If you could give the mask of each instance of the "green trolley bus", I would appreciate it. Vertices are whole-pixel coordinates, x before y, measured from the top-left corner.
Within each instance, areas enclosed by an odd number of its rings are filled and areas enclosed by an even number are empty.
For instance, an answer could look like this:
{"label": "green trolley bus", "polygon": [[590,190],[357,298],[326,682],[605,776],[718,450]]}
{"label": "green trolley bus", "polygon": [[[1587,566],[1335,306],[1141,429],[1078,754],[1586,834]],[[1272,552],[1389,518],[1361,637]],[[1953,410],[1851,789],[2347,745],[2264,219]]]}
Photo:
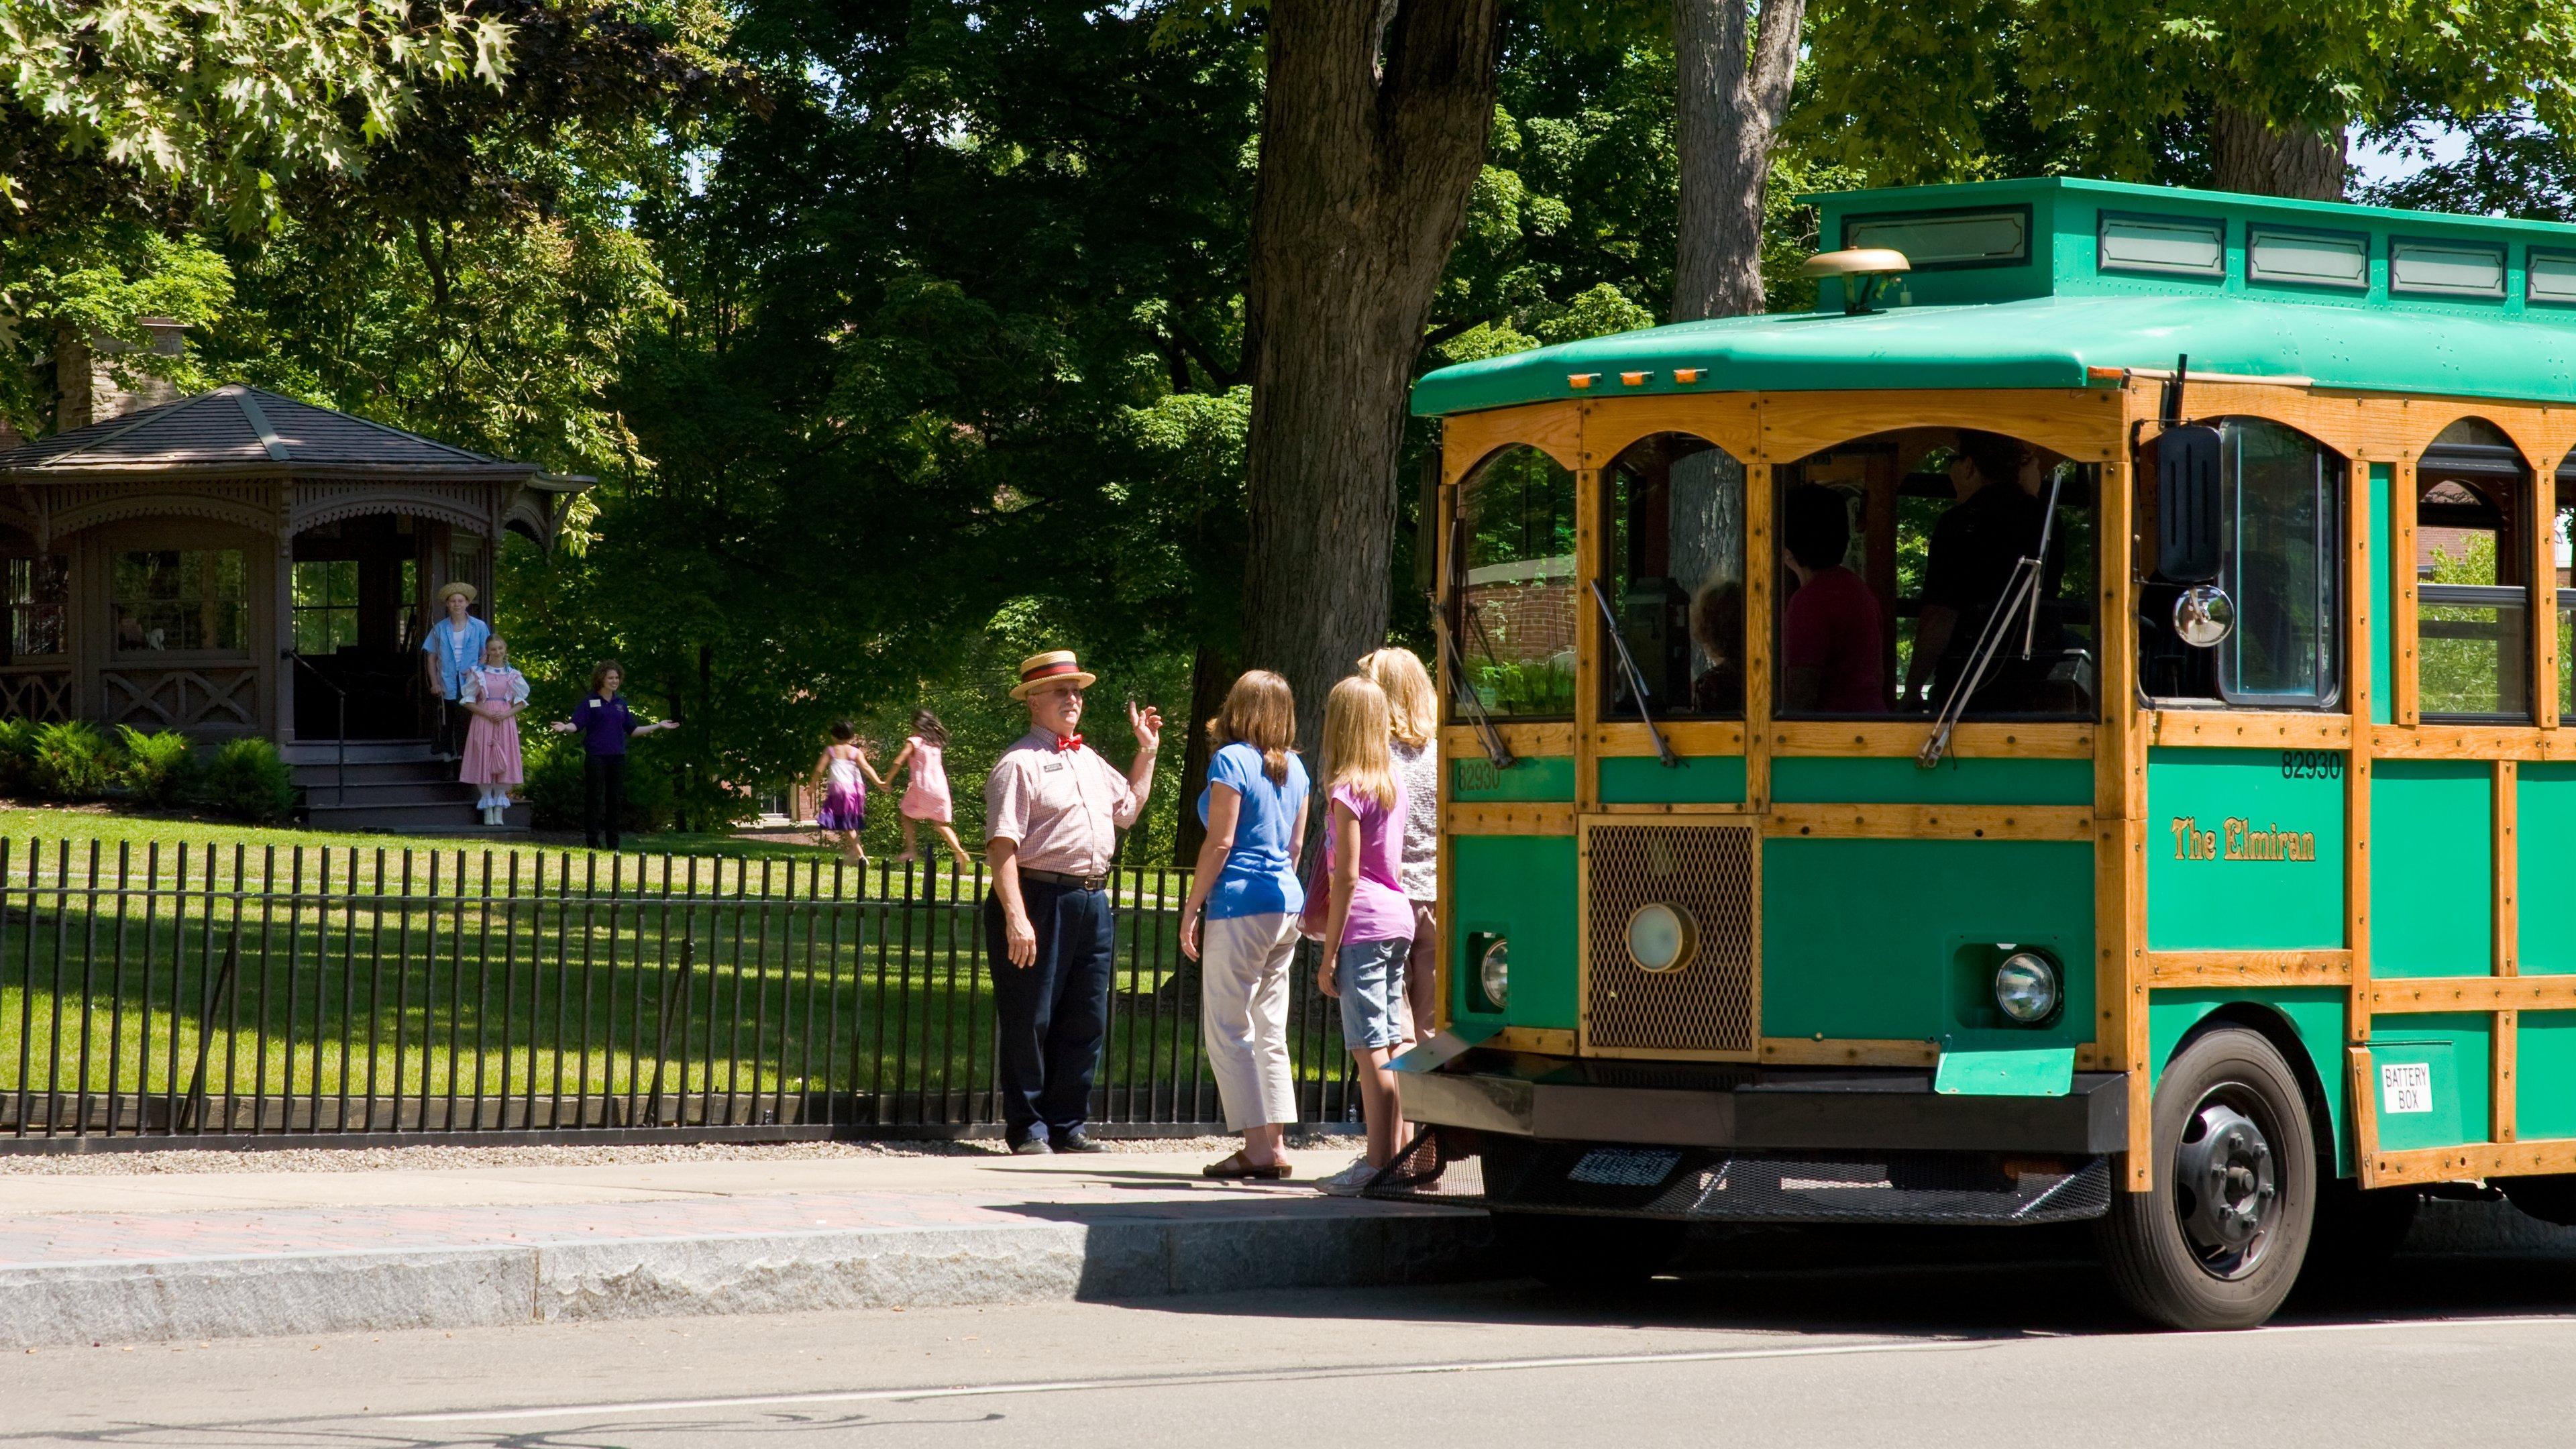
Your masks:
{"label": "green trolley bus", "polygon": [[1442,1029],[1405,1058],[1407,1106],[1450,1167],[1415,1192],[1473,1192],[1560,1271],[1635,1272],[1660,1261],[1686,1221],[2034,1223],[2094,1219],[2112,1280],[2141,1312],[2176,1327],[2250,1326],[2274,1311],[2314,1246],[2393,1241],[2428,1185],[2489,1182],[2537,1217],[2576,1222],[2576,890],[2576,591],[2567,586],[2576,443],[2576,228],[2055,178],[1823,195],[1815,311],[1662,327],[1445,368],[1418,383],[1415,412],[1442,420]]}

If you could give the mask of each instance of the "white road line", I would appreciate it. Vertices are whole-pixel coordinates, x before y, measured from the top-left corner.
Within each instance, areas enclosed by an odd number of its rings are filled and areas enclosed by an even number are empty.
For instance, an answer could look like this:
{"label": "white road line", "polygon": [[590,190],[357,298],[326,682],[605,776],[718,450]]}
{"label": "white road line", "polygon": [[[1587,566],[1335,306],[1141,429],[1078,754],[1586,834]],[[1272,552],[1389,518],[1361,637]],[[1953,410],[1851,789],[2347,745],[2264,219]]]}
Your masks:
{"label": "white road line", "polygon": [[1159,1387],[1187,1387],[1284,1380],[1498,1372],[1569,1368],[1959,1350],[1992,1346],[2003,1339],[1959,1339],[1951,1340],[1898,1340],[1851,1344],[1382,1365],[1325,1366],[1185,1375],[1043,1381],[982,1385],[900,1388],[578,1405],[379,1416],[385,1422],[448,1423],[645,1412],[887,1401],[907,1401]]}
{"label": "white road line", "polygon": [[[378,1416],[385,1423],[455,1423],[690,1410],[929,1400],[1310,1379],[1505,1372],[1554,1369],[1952,1351],[1996,1347],[2023,1342],[2085,1342],[2096,1335],[2058,1335],[2043,1340],[2020,1337],[1885,1340],[1843,1344],[1421,1363],[1330,1366],[1170,1375],[640,1401]],[[2219,1338],[2243,1339],[2316,1333],[2524,1326],[2576,1326],[2576,1317],[2564,1315],[2497,1316],[2271,1325],[2256,1330],[2152,1335],[2161,1339]]]}

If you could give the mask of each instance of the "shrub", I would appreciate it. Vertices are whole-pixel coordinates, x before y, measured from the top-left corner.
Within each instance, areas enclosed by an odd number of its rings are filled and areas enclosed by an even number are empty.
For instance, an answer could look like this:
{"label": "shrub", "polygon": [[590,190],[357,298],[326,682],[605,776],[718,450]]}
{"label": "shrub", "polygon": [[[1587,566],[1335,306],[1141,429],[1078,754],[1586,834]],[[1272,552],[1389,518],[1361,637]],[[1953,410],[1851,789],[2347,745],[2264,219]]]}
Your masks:
{"label": "shrub", "polygon": [[36,738],[39,728],[35,722],[23,719],[0,720],[0,794],[18,795],[30,790]]}
{"label": "shrub", "polygon": [[83,720],[46,724],[35,730],[30,767],[30,783],[39,794],[57,801],[95,800],[117,779],[118,762],[114,745],[97,727]]}
{"label": "shrub", "polygon": [[[516,794],[530,805],[535,828],[564,831],[582,829],[584,807],[584,751],[577,739],[554,738],[531,743],[525,751],[526,782]],[[645,833],[665,828],[671,818],[674,794],[668,772],[645,754],[630,754],[626,782],[626,801],[620,824],[625,833]]]}
{"label": "shrub", "polygon": [[120,724],[117,734],[123,757],[118,782],[132,798],[157,808],[172,804],[186,788],[192,771],[189,738],[178,731],[147,733]]}
{"label": "shrub", "polygon": [[261,737],[242,737],[226,742],[203,763],[192,792],[196,801],[210,810],[247,821],[264,822],[285,818],[294,808],[297,797],[291,771],[273,742]]}

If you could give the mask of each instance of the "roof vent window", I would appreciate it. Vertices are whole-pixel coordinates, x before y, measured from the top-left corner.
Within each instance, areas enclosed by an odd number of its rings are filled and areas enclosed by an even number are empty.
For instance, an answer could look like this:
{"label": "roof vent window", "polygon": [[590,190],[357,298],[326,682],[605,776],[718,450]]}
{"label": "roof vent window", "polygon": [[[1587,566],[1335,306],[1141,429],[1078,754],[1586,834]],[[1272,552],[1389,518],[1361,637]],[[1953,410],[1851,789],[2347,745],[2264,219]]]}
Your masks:
{"label": "roof vent window", "polygon": [[2226,272],[2225,223],[2215,219],[2130,216],[2106,213],[2099,220],[2098,269],[2107,272],[2132,272],[2224,278]]}
{"label": "roof vent window", "polygon": [[2017,265],[2029,260],[2031,219],[2028,207],[1853,217],[1844,222],[1843,247],[1847,249],[1885,249],[1903,253],[1915,271]]}
{"label": "roof vent window", "polygon": [[2306,286],[2365,290],[2369,283],[2369,236],[2359,233],[2317,232],[2256,227],[2251,230],[2248,245],[2248,277],[2250,281]]}
{"label": "roof vent window", "polygon": [[2502,246],[2398,239],[2391,242],[2390,288],[2395,293],[2464,298],[2502,298],[2506,293],[2505,256]]}

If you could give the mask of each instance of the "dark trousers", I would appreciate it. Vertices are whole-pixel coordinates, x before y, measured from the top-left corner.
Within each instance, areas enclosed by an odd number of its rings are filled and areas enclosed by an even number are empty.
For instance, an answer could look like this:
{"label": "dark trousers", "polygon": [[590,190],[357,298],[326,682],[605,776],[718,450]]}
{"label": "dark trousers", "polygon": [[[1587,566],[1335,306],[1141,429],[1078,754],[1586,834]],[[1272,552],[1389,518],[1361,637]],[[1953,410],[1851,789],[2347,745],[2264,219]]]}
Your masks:
{"label": "dark trousers", "polygon": [[584,783],[585,793],[584,826],[586,845],[600,849],[604,832],[606,849],[614,850],[620,847],[620,827],[625,797],[626,756],[585,753]]}
{"label": "dark trousers", "polygon": [[1083,1125],[1104,1038],[1113,948],[1113,916],[1108,892],[1032,881],[1023,876],[1021,890],[1036,937],[1036,960],[1026,968],[1014,965],[1008,957],[1004,913],[997,896],[986,897],[984,923],[998,1027],[998,1062],[1003,1118],[1013,1143],[1035,1134],[1061,1136]]}
{"label": "dark trousers", "polygon": [[462,702],[453,700],[440,700],[434,753],[444,756],[461,757],[473,715]]}

